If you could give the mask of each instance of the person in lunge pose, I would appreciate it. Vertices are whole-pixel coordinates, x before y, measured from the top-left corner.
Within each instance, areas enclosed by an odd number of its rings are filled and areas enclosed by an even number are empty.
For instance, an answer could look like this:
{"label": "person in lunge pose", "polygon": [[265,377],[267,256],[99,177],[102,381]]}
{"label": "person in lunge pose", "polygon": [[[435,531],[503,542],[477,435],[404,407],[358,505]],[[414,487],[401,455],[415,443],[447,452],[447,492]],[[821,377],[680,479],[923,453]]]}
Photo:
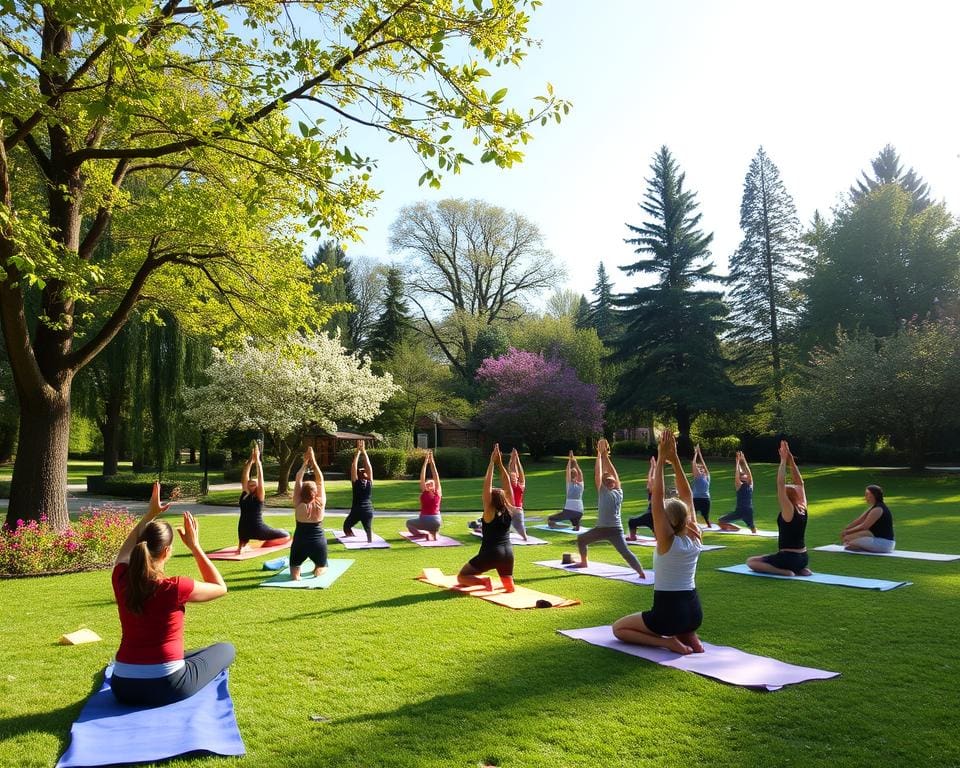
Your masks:
{"label": "person in lunge pose", "polygon": [[193,556],[200,574],[200,581],[184,576],[166,577],[163,569],[172,554],[173,530],[168,522],[156,518],[170,507],[159,502],[159,483],[155,483],[148,510],[127,537],[117,556],[111,576],[122,632],[110,682],[113,694],[122,703],[133,706],[154,707],[186,699],[198,692],[234,661],[235,649],[230,643],[219,643],[197,650],[184,652],[184,620],[186,603],[211,601],[226,594],[227,588],[223,578],[200,546],[197,523],[190,512],[184,512],[182,528],[178,528],[179,537]]}
{"label": "person in lunge pose", "polygon": [[[654,517],[657,542],[654,557],[654,597],[652,610],[627,615],[615,622],[612,628],[614,635],[622,641],[634,644],[663,647],[681,654],[704,651],[696,632],[702,622],[703,615],[695,583],[696,568],[701,549],[701,537],[694,510],[692,493],[677,453],[675,437],[668,429],[662,433],[653,487],[652,510]],[[674,469],[679,498],[664,498],[664,463],[670,463]]]}
{"label": "person in lunge pose", "polygon": [[579,530],[581,521],[584,513],[583,498],[584,485],[582,472],[572,450],[568,454],[565,476],[565,481],[566,494],[564,506],[562,511],[549,516],[547,520],[548,526],[552,528],[561,527],[556,524],[564,520],[571,522],[573,530]]}
{"label": "person in lunge pose", "polygon": [[868,504],[868,509],[842,530],[841,539],[846,549],[879,553],[888,553],[895,550],[895,541],[892,514],[885,502],[882,488],[877,485],[868,485],[863,496]]}
{"label": "person in lunge pose", "polygon": [[695,448],[692,466],[693,481],[692,485],[693,501],[696,512],[701,514],[708,528],[712,527],[709,519],[711,504],[710,487],[711,477],[699,444]]}
{"label": "person in lunge pose", "polygon": [[750,528],[752,533],[756,533],[753,505],[753,493],[754,487],[752,473],[742,451],[737,451],[734,478],[736,494],[736,507],[734,512],[722,516],[718,521],[719,528],[726,531],[738,531],[739,527],[732,524],[732,520],[741,520]]}
{"label": "person in lunge pose", "polygon": [[638,516],[632,517],[628,519],[629,534],[626,538],[631,541],[637,541],[637,529],[642,526],[648,527],[652,532],[654,529],[654,524],[652,512],[652,493],[653,479],[656,468],[657,457],[651,456],[648,470],[646,487],[648,504],[646,512]]}
{"label": "person in lunge pose", "polygon": [[[777,478],[778,499],[780,507],[780,512],[777,519],[779,552],[771,555],[750,557],[746,562],[751,569],[758,572],[789,576],[810,576],[811,572],[808,567],[808,557],[805,541],[805,531],[808,519],[806,494],[804,484],[794,458],[789,449],[787,441],[782,440],[779,447],[780,461]],[[793,483],[786,484],[786,469],[789,464]]]}
{"label": "person in lunge pose", "polygon": [[512,524],[518,535],[526,542],[527,538],[525,526],[523,502],[525,490],[525,475],[516,447],[511,452],[509,463],[509,474],[513,505]]}
{"label": "person in lunge pose", "polygon": [[[265,496],[263,467],[258,446],[254,444],[250,457],[244,466],[241,481],[243,490],[239,498],[240,515],[238,523],[238,554],[247,550],[250,540],[260,541],[264,547],[277,546],[288,543],[292,538],[287,530],[272,528],[264,523],[262,515],[263,504]],[[256,476],[251,478],[251,470],[255,471]]]}
{"label": "person in lunge pose", "polygon": [[[440,512],[442,492],[439,475],[437,470],[432,451],[426,451],[420,475],[420,513],[418,517],[406,519],[406,526],[412,537],[417,538],[425,537],[435,541],[442,522]],[[432,476],[429,480],[426,476],[428,466],[431,470]]]}
{"label": "person in lunge pose", "polygon": [[595,483],[598,494],[598,510],[597,525],[588,531],[582,533],[576,538],[581,561],[569,567],[588,567],[588,545],[604,540],[612,544],[631,567],[643,578],[645,574],[640,562],[627,545],[622,528],[621,511],[623,496],[620,479],[609,455],[609,443],[601,437],[597,446],[597,458],[595,466]]}
{"label": "person in lunge pose", "polygon": [[493,448],[485,477],[482,495],[483,511],[481,528],[482,538],[479,553],[462,567],[458,575],[458,583],[463,586],[482,586],[488,590],[492,589],[492,579],[479,575],[495,567],[506,592],[514,592],[513,570],[514,554],[510,539],[511,515],[517,510],[508,500],[509,496],[503,489],[494,487],[493,482],[494,467],[499,468],[501,483],[505,488],[509,488],[510,479],[497,443]]}
{"label": "person in lunge pose", "polygon": [[[327,547],[323,524],[326,499],[324,477],[316,461],[313,448],[309,446],[305,452],[302,464],[296,475],[294,490],[296,526],[291,547],[290,562],[290,575],[292,580],[299,580],[303,563],[308,559],[314,564],[313,573],[315,577],[327,570]],[[308,467],[312,470],[314,481],[303,480]]]}
{"label": "person in lunge pose", "polygon": [[374,513],[374,508],[372,502],[372,466],[363,440],[358,440],[351,466],[352,500],[351,509],[343,524],[343,531],[346,537],[353,536],[353,528],[358,522],[362,524],[367,537],[367,542],[372,542],[372,521]]}

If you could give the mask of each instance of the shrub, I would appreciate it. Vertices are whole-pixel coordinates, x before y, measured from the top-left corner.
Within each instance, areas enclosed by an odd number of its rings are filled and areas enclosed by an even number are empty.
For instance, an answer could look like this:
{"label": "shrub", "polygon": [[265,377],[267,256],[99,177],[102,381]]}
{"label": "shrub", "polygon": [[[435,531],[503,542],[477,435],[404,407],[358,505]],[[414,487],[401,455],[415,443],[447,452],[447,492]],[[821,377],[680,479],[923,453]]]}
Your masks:
{"label": "shrub", "polygon": [[[150,474],[122,473],[114,476],[87,476],[87,492],[92,493],[138,500],[148,500],[151,496],[153,484],[157,476]],[[200,493],[201,477],[196,475],[183,475],[169,474],[160,483],[160,495],[162,499],[185,497],[197,497]]]}
{"label": "shrub", "polygon": [[611,453],[615,456],[646,456],[655,455],[657,451],[656,446],[642,441],[634,440],[621,440],[614,442],[611,446]]}
{"label": "shrub", "polygon": [[415,449],[407,453],[406,458],[406,474],[418,477],[422,467],[424,458],[427,452],[422,449]]}
{"label": "shrub", "polygon": [[[374,479],[397,479],[402,477],[406,470],[406,455],[403,450],[390,448],[378,448],[367,450],[373,471]],[[352,449],[337,451],[335,464],[349,477],[354,454]]]}
{"label": "shrub", "polygon": [[0,576],[43,575],[78,571],[110,565],[136,521],[123,506],[83,509],[79,518],[63,531],[55,531],[42,516],[39,522],[18,520],[15,528],[11,529],[4,525],[0,530]]}
{"label": "shrub", "polygon": [[[223,468],[223,479],[227,482],[239,482],[242,478],[243,465],[230,467]],[[280,478],[280,469],[278,464],[266,464],[263,469],[265,482],[277,482]],[[299,466],[299,462],[295,462],[291,467],[291,479]]]}
{"label": "shrub", "polygon": [[445,478],[468,477],[475,477],[483,474],[486,469],[486,459],[479,449],[459,447],[441,447],[434,451],[435,460],[441,480]]}
{"label": "shrub", "polygon": [[704,456],[731,458],[735,456],[736,452],[740,447],[740,439],[735,435],[717,437],[704,437],[699,442]]}

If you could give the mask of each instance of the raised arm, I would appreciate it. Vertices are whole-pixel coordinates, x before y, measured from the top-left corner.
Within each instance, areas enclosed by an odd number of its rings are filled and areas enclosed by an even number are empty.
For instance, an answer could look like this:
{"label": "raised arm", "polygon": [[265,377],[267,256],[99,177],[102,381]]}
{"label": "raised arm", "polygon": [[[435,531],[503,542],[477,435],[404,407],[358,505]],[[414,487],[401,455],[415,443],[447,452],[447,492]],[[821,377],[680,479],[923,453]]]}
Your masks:
{"label": "raised arm", "polygon": [[428,453],[435,486],[435,491],[438,496],[442,496],[442,490],[441,483],[434,456],[432,450]]}
{"label": "raised arm", "polygon": [[652,488],[654,481],[654,476],[656,472],[657,462],[657,457],[651,455],[649,463],[649,467],[647,477],[647,485],[648,489]]}
{"label": "raised arm", "polygon": [[493,481],[494,467],[499,457],[499,444],[495,444],[492,451],[485,476],[482,497],[485,514],[491,505],[491,500],[493,488]]}
{"label": "raised arm", "polygon": [[610,458],[609,451],[610,450],[608,441],[604,441],[605,446],[603,454],[601,458],[603,466],[602,468],[604,474],[610,474],[614,477],[615,483],[615,488],[621,488],[621,483],[617,471]]}
{"label": "raised arm", "polygon": [[351,482],[355,482],[358,478],[358,465],[361,449],[362,441],[357,441],[351,467]]}
{"label": "raised arm", "polygon": [[256,452],[256,447],[252,448],[250,456],[242,469],[241,482],[242,490],[246,491],[249,480],[251,468],[253,467],[256,460],[255,458]]}
{"label": "raised arm", "polygon": [[516,470],[518,474],[518,483],[521,488],[525,488],[525,476],[521,461],[518,454],[515,448],[516,458]]}
{"label": "raised arm", "polygon": [[301,493],[303,478],[309,463],[309,455],[313,450],[309,448],[305,450],[302,463],[295,476],[294,495],[294,503],[295,505],[300,503]]}
{"label": "raised arm", "polygon": [[423,463],[421,468],[420,477],[420,486],[421,492],[426,492],[426,473],[428,466],[430,462],[430,452],[428,451],[424,456]]}
{"label": "raised arm", "polygon": [[741,462],[742,452],[738,450],[735,453],[735,457],[734,480],[735,490],[739,490],[742,483],[740,479],[741,471]]}
{"label": "raised arm", "polygon": [[806,509],[807,505],[807,501],[804,482],[798,467],[794,456],[789,452],[789,465],[792,477],[792,482],[797,489],[800,499],[800,505]]}
{"label": "raised arm", "polygon": [[787,523],[792,519],[794,512],[794,508],[792,503],[787,495],[786,488],[786,468],[791,458],[788,445],[786,441],[780,440],[779,451],[780,461],[777,474],[777,494],[782,516]]}
{"label": "raised arm", "polygon": [[567,460],[565,476],[567,486],[571,485],[572,479],[572,472],[574,459],[573,452],[574,451],[570,450],[568,456],[568,460]]}
{"label": "raised arm", "polygon": [[[255,465],[257,473],[257,498],[262,502],[265,498],[264,473],[259,446],[255,446],[253,450],[255,457]],[[244,481],[244,487],[247,485]]]}
{"label": "raised arm", "polygon": [[305,458],[305,462],[309,463],[317,485],[317,489],[318,493],[317,497],[320,501],[321,505],[325,507],[326,502],[325,481],[323,474],[317,462],[312,446],[307,449]]}
{"label": "raised arm", "polygon": [[606,442],[602,437],[597,443],[596,449],[597,453],[595,463],[595,469],[594,473],[596,490],[599,491],[602,483],[602,455],[603,447]]}
{"label": "raised arm", "polygon": [[130,556],[144,529],[150,522],[168,509],[170,504],[161,505],[159,498],[160,490],[160,483],[155,481],[149,506],[147,511],[130,532],[122,544],[115,560],[115,565],[121,563],[129,563]]}
{"label": "raised arm", "polygon": [[670,549],[675,534],[667,519],[664,508],[664,466],[670,459],[671,450],[675,453],[676,447],[671,430],[665,429],[661,433],[657,458],[653,468],[653,475],[650,487],[651,491],[651,509],[654,532],[657,542],[657,550],[662,554]]}
{"label": "raised arm", "polygon": [[747,461],[742,451],[740,454],[743,471],[748,477],[747,481],[749,485],[753,486],[753,481],[752,472]]}
{"label": "raised arm", "polygon": [[189,511],[184,511],[183,516],[183,525],[177,529],[181,539],[193,555],[201,576],[202,581],[195,581],[193,590],[187,599],[188,602],[205,602],[224,596],[227,591],[226,583],[216,567],[210,560],[200,545],[199,540],[198,525],[194,517]]}
{"label": "raised arm", "polygon": [[368,480],[372,482],[373,478],[373,475],[371,462],[365,447],[365,441],[360,441],[360,449],[362,456],[367,477]]}
{"label": "raised arm", "polygon": [[702,475],[708,477],[710,476],[710,472],[706,463],[699,445],[698,443],[695,450],[694,473],[699,476]]}

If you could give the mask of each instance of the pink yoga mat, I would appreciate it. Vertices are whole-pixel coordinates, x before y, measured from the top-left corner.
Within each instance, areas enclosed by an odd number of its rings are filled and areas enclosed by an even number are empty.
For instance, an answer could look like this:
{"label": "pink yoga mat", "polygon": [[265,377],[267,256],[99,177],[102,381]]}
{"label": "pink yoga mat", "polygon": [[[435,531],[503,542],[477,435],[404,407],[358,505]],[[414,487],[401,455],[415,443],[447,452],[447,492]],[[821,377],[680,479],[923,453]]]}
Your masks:
{"label": "pink yoga mat", "polygon": [[444,547],[461,546],[461,542],[455,539],[442,535],[438,535],[436,540],[431,540],[424,538],[413,538],[409,531],[400,531],[399,535],[415,544],[425,547]]}
{"label": "pink yoga mat", "polygon": [[560,634],[598,646],[608,648],[645,659],[661,665],[695,673],[737,686],[772,691],[778,690],[787,685],[796,684],[811,680],[818,680],[839,677],[840,673],[793,665],[770,658],[747,653],[731,647],[717,646],[704,642],[705,652],[700,654],[679,655],[663,648],[634,645],[623,642],[614,637],[610,625],[572,630],[557,630]]}
{"label": "pink yoga mat", "polygon": [[225,560],[236,561],[245,560],[266,555],[284,550],[290,548],[290,541],[283,544],[274,546],[264,546],[251,548],[241,554],[237,554],[235,546],[223,548],[206,554],[210,560]]}

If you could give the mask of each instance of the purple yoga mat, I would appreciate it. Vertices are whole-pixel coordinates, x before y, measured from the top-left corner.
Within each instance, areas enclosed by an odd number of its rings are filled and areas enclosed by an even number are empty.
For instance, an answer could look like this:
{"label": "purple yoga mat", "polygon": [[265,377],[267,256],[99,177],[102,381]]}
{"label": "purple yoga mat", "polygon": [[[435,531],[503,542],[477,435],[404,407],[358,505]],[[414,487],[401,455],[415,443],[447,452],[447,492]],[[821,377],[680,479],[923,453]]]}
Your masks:
{"label": "purple yoga mat", "polygon": [[421,537],[417,538],[413,538],[411,534],[407,531],[400,531],[399,535],[411,542],[420,546],[427,547],[444,547],[461,546],[461,542],[455,539],[439,534],[436,540],[429,540]]}
{"label": "purple yoga mat", "polygon": [[661,665],[695,673],[737,686],[772,691],[779,690],[785,686],[809,681],[839,677],[840,673],[793,665],[770,658],[747,653],[731,647],[717,646],[704,642],[705,653],[699,654],[679,655],[663,648],[627,644],[615,638],[609,625],[571,630],[557,630],[560,634],[598,646],[613,649],[629,655],[636,656]]}
{"label": "purple yoga mat", "polygon": [[342,531],[337,531],[334,535],[338,542],[343,545],[347,549],[376,549],[389,548],[390,544],[376,533],[372,533],[372,541],[368,542],[364,532],[358,533],[355,531],[353,536],[345,536]]}

